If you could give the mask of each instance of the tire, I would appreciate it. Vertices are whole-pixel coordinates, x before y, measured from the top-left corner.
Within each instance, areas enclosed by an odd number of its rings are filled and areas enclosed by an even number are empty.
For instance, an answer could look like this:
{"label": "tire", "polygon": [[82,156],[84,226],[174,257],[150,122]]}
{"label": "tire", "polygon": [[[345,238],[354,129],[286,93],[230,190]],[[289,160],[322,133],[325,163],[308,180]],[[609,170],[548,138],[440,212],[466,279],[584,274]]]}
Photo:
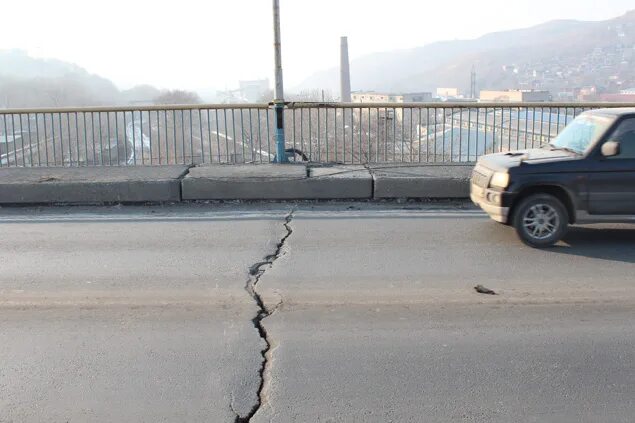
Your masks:
{"label": "tire", "polygon": [[568,228],[569,216],[566,208],[559,199],[552,195],[548,194],[534,194],[522,200],[514,212],[513,220],[513,224],[519,237],[523,243],[534,248],[544,248],[551,247],[559,241],[566,235]]}

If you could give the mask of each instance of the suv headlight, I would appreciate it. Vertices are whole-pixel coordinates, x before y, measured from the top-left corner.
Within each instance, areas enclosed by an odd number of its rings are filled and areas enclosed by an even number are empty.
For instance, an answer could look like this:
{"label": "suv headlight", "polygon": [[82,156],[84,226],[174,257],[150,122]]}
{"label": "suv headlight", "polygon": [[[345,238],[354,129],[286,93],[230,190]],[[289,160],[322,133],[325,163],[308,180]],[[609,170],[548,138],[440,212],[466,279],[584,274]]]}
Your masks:
{"label": "suv headlight", "polygon": [[493,187],[503,189],[507,188],[509,186],[510,178],[508,173],[506,172],[496,172],[492,177],[490,182],[490,186]]}

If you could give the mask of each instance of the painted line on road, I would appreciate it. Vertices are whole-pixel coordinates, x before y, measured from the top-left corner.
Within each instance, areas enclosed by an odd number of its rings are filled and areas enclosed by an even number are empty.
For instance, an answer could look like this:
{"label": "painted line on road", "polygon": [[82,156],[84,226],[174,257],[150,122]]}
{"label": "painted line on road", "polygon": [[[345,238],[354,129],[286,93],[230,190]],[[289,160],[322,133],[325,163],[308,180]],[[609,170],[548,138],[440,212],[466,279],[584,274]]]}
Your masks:
{"label": "painted line on road", "polygon": [[[83,213],[59,215],[55,214],[29,215],[10,215],[0,216],[0,223],[28,223],[103,222],[175,222],[261,220],[283,219],[287,211],[261,212],[208,212],[192,214],[149,214],[139,213],[121,214]],[[296,219],[341,219],[362,218],[366,219],[399,218],[488,218],[485,213],[474,210],[441,211],[437,210],[400,210],[322,211],[300,210],[296,212]]]}
{"label": "painted line on road", "polygon": [[487,214],[483,212],[470,210],[452,211],[424,210],[395,210],[393,211],[357,211],[335,212],[331,211],[327,212],[321,211],[299,211],[295,214],[297,219],[338,219],[363,218],[367,219],[378,218],[488,218]]}
{"label": "painted line on road", "polygon": [[264,214],[236,215],[238,214],[210,216],[205,215],[193,216],[163,216],[159,215],[155,216],[137,215],[118,216],[100,215],[79,215],[57,216],[53,215],[49,216],[0,216],[0,223],[70,223],[93,222],[170,222],[209,221],[227,221],[250,220],[275,220],[285,218],[283,213],[268,215]]}

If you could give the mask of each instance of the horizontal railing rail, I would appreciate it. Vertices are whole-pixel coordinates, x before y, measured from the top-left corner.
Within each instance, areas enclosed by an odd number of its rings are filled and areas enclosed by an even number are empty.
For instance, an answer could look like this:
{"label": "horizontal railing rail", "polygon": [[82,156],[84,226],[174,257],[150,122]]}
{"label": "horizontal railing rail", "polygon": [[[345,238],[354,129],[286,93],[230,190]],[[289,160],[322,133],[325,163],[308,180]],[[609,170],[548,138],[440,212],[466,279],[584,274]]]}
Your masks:
{"label": "horizontal railing rail", "polygon": [[208,103],[210,104],[185,104],[163,105],[117,106],[96,106],[74,107],[59,107],[37,108],[16,108],[0,109],[0,114],[33,114],[50,113],[99,112],[111,112],[144,111],[185,110],[210,109],[230,110],[233,109],[267,109],[271,106],[266,103],[232,104]]}
{"label": "horizontal railing rail", "polygon": [[[275,115],[271,104],[198,104],[107,107],[13,109],[0,109],[0,167],[80,166],[146,166],[176,164],[237,163],[267,163],[275,160]],[[472,162],[484,154],[541,146],[554,137],[576,116],[589,109],[631,107],[635,104],[597,103],[477,103],[468,102],[440,103],[324,103],[288,102],[285,107],[284,118],[287,148],[292,161],[305,160],[326,163],[362,164],[371,163],[451,163]]]}
{"label": "horizontal railing rail", "polygon": [[395,107],[402,108],[452,108],[456,109],[463,108],[515,108],[519,107],[524,108],[578,108],[592,109],[607,108],[631,108],[635,107],[635,103],[582,102],[515,102],[511,103],[463,101],[455,102],[447,101],[449,102],[428,102],[396,103],[392,102],[384,103],[351,103],[329,102],[287,102],[286,105],[291,108],[312,108],[316,107],[329,108],[366,108],[370,107],[391,108]]}

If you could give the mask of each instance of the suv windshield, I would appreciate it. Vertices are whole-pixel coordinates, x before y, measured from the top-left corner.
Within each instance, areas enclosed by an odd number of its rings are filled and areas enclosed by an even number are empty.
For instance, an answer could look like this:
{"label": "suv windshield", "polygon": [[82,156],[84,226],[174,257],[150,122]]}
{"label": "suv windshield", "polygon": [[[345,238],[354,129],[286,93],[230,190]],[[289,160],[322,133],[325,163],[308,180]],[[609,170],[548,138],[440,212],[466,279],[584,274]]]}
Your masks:
{"label": "suv windshield", "polygon": [[578,117],[565,128],[549,145],[553,148],[567,150],[580,154],[582,154],[597,141],[608,128],[613,123],[614,119],[609,117],[590,114],[583,114]]}

